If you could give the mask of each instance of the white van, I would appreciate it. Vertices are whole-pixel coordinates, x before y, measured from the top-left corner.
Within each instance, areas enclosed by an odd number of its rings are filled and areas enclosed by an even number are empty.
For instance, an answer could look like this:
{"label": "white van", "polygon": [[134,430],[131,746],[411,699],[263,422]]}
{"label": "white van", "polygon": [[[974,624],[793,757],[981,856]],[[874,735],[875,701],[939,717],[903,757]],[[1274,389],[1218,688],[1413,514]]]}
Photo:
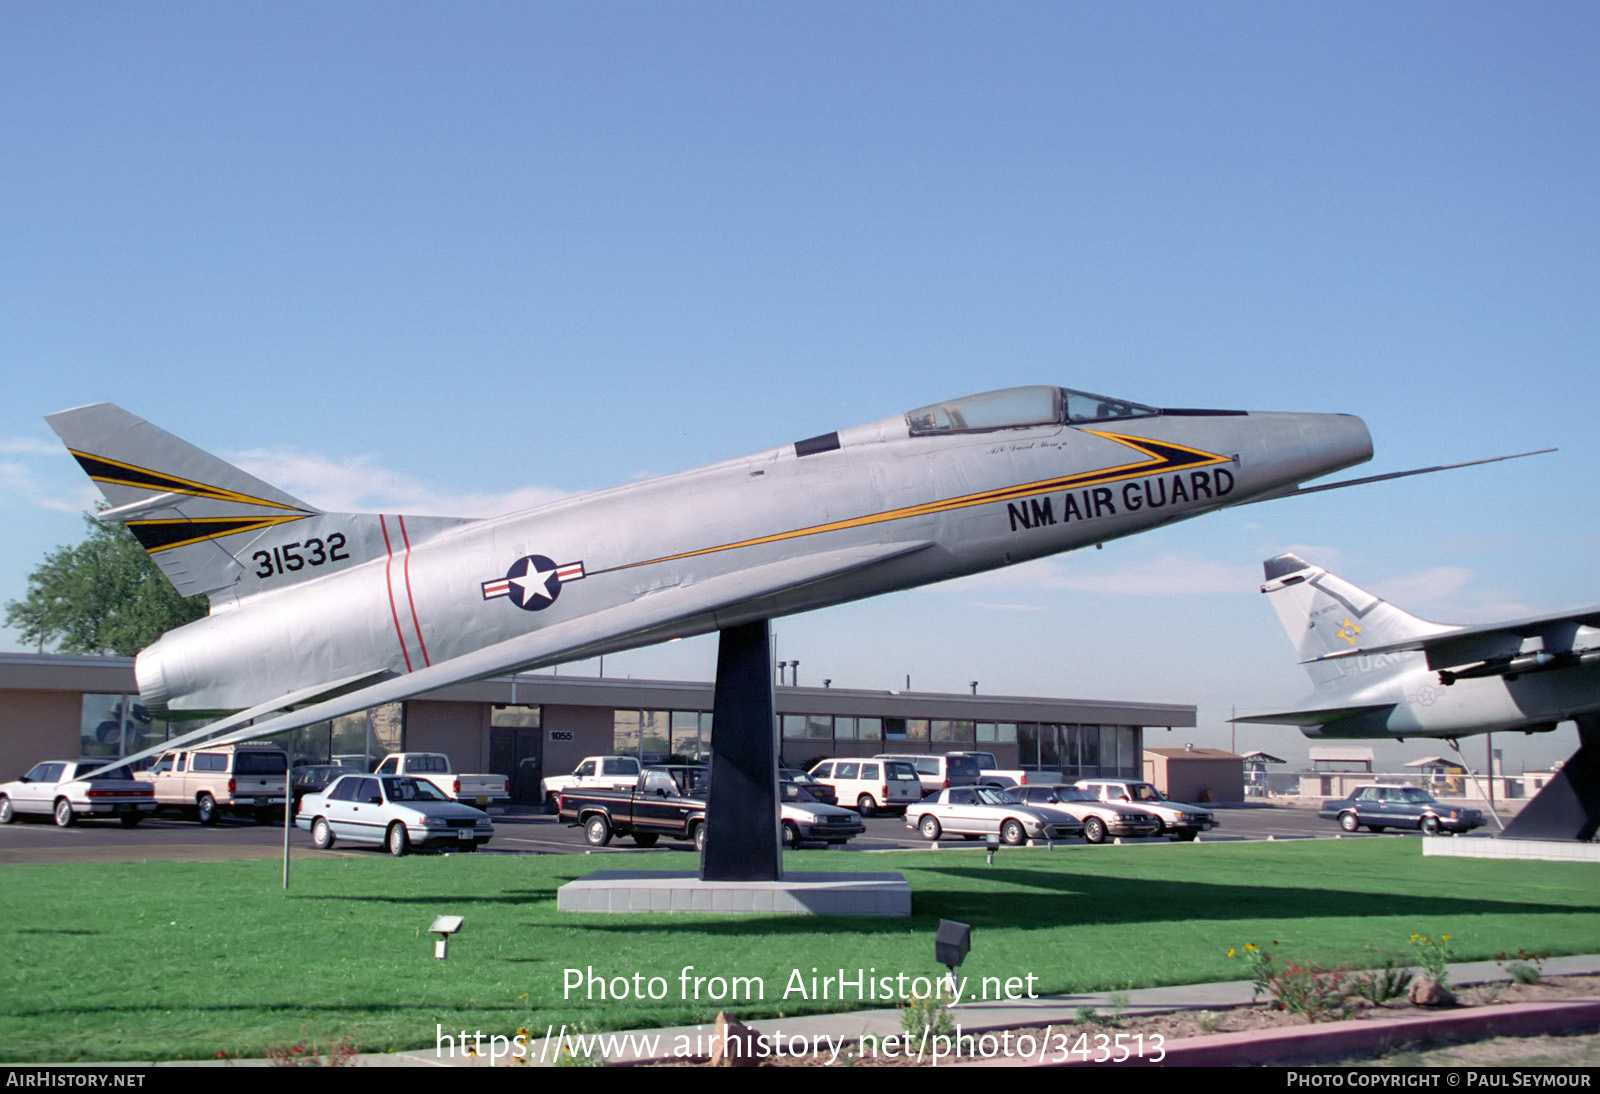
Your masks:
{"label": "white van", "polygon": [[978,761],[968,753],[947,754],[878,754],[878,758],[900,760],[911,763],[917,772],[924,795],[951,787],[978,785],[981,781],[981,771]]}
{"label": "white van", "polygon": [[819,781],[833,787],[841,806],[855,806],[863,817],[882,811],[903,813],[907,806],[921,800],[923,795],[921,783],[913,765],[904,759],[883,759],[875,758],[837,758],[823,761],[812,768],[808,774]]}

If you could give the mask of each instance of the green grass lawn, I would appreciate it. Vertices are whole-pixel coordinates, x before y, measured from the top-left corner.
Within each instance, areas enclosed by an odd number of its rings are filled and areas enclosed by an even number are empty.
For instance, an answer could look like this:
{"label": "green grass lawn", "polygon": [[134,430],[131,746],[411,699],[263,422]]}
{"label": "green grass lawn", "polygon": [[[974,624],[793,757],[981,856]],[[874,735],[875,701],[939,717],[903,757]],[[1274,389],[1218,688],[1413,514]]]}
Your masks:
{"label": "green grass lawn", "polygon": [[[436,1030],[501,1033],[579,1023],[598,1030],[709,1021],[722,1006],[755,1017],[887,1005],[783,998],[793,979],[870,969],[868,977],[936,975],[931,936],[940,917],[973,925],[973,949],[962,971],[973,980],[1032,976],[1040,994],[1246,978],[1230,947],[1277,941],[1282,955],[1362,968],[1374,962],[1370,946],[1404,952],[1411,934],[1452,935],[1453,960],[1489,959],[1519,948],[1551,955],[1600,951],[1600,886],[1592,866],[1425,858],[1416,839],[1005,850],[991,868],[980,853],[790,854],[791,869],[901,870],[915,889],[910,920],[571,915],[555,911],[556,889],[567,880],[618,862],[581,856],[357,856],[296,861],[291,893],[281,891],[276,861],[6,866],[0,897],[0,932],[7,950],[0,1007],[0,1059],[11,1062],[260,1056],[266,1044],[349,1038],[361,1052],[432,1046]],[[604,977],[660,976],[668,990],[660,1002],[564,997],[567,969],[591,970]],[[700,976],[757,978],[764,999],[735,1006],[681,998],[684,966]],[[447,963],[435,962],[426,925],[445,912],[466,917]],[[669,865],[667,858],[638,856],[629,865]]]}

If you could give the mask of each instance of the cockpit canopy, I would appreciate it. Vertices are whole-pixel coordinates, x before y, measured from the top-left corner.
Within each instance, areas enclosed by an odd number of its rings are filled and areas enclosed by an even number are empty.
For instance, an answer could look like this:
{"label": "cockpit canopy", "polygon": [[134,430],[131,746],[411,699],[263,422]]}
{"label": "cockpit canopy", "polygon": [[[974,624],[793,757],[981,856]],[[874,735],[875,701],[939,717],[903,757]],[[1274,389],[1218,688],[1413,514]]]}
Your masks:
{"label": "cockpit canopy", "polygon": [[1046,385],[1036,385],[1006,389],[949,400],[910,411],[905,417],[912,436],[961,432],[979,432],[1055,424],[1075,424],[1156,415],[1157,409],[1132,402]]}

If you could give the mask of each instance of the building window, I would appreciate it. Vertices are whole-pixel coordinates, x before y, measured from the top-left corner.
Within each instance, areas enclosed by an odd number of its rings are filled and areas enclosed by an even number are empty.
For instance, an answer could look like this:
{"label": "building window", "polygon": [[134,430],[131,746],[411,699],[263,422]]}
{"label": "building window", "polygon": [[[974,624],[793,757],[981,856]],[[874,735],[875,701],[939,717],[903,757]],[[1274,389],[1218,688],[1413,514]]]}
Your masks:
{"label": "building window", "polygon": [[671,753],[674,758],[690,763],[699,762],[704,758],[700,741],[700,716],[694,712],[681,712],[675,711],[670,713],[671,735]]}
{"label": "building window", "polygon": [[1055,724],[1040,724],[1038,728],[1039,754],[1039,765],[1042,770],[1061,770],[1063,761],[1060,747],[1061,727]]}
{"label": "building window", "polygon": [[670,751],[670,713],[666,711],[641,711],[640,716],[640,759],[647,763],[660,763],[665,761]]}
{"label": "building window", "polygon": [[1030,770],[1039,770],[1039,726],[1033,723],[1019,723],[1017,729],[1018,733],[1019,767]]}
{"label": "building window", "polygon": [[639,712],[631,710],[615,710],[613,716],[613,754],[625,756],[635,756],[639,755],[640,735]]}
{"label": "building window", "polygon": [[1100,735],[1098,726],[1087,725],[1079,727],[1080,752],[1079,761],[1084,775],[1098,775],[1101,763],[1100,754]]}
{"label": "building window", "polygon": [[320,764],[331,762],[331,733],[330,722],[320,722],[291,731],[287,734],[272,739],[282,745],[290,757],[291,763],[307,762]]}
{"label": "building window", "polygon": [[166,719],[151,717],[137,695],[85,693],[81,696],[80,737],[79,755],[88,758],[114,758],[131,754],[158,745],[173,735],[202,727],[215,719],[197,719],[180,722],[175,726]]}
{"label": "building window", "polygon": [[534,705],[495,705],[491,707],[491,726],[499,728],[541,728],[542,707]]}
{"label": "building window", "polygon": [[690,763],[701,762],[708,757],[711,743],[712,715],[708,712],[614,710],[612,752],[618,755],[635,756],[645,763],[663,763],[676,759]]}
{"label": "building window", "polygon": [[107,694],[84,694],[81,701],[80,756],[113,758],[126,754],[123,743],[128,707],[127,696]]}

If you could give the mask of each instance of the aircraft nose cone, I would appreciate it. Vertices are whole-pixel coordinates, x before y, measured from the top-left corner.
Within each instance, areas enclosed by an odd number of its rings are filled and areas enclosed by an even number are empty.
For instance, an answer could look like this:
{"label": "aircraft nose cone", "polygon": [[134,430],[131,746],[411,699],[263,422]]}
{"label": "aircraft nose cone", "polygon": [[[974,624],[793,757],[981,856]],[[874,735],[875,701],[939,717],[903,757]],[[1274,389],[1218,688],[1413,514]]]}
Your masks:
{"label": "aircraft nose cone", "polygon": [[1364,422],[1358,417],[1346,414],[1306,413],[1279,413],[1252,413],[1249,417],[1256,428],[1249,443],[1242,446],[1241,469],[1251,475],[1251,492],[1265,494],[1300,485],[1370,459],[1373,453],[1371,437]]}
{"label": "aircraft nose cone", "polygon": [[1370,460],[1373,454],[1371,435],[1362,419],[1348,414],[1304,415],[1300,426],[1308,460],[1319,468],[1316,474],[1324,474]]}

